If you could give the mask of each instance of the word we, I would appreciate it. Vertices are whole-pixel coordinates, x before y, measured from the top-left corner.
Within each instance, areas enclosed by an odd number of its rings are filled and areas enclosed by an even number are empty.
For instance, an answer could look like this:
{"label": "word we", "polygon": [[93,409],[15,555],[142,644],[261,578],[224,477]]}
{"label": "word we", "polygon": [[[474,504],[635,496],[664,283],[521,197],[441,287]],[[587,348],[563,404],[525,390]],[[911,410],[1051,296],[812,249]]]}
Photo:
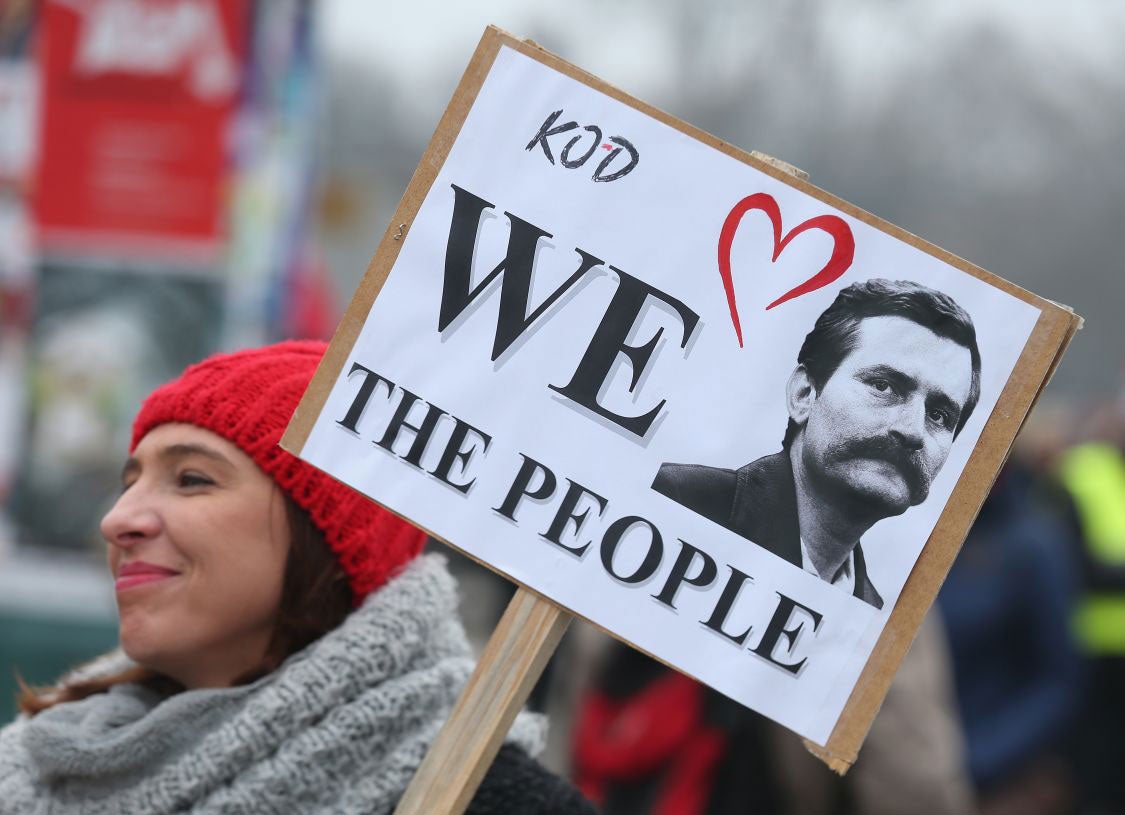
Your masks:
{"label": "word we", "polygon": [[498,317],[491,359],[495,362],[513,343],[574,285],[596,267],[607,266],[618,278],[619,284],[572,377],[567,385],[547,385],[552,391],[643,439],[667,401],[662,400],[642,415],[626,415],[613,412],[599,401],[618,357],[623,355],[633,367],[630,394],[641,384],[643,374],[661,343],[663,325],[644,344],[633,344],[630,340],[649,300],[659,301],[670,307],[682,326],[679,348],[684,349],[699,321],[699,315],[678,299],[576,247],[580,261],[577,270],[528,314],[529,296],[539,242],[553,235],[506,210],[510,231],[506,255],[474,288],[470,287],[481,217],[495,205],[456,185],[451,185],[455,198],[448,241],[437,331],[445,332],[470,305],[501,277]]}

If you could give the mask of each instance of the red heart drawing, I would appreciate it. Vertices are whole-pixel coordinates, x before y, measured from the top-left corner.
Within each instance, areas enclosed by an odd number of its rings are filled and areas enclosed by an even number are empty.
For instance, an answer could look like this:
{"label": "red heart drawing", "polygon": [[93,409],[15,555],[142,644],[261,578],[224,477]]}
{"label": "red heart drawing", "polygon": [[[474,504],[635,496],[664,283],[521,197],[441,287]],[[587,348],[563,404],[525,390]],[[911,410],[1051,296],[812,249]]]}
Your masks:
{"label": "red heart drawing", "polygon": [[851,265],[854,255],[854,238],[849,226],[842,218],[832,215],[823,215],[804,221],[782,237],[781,213],[775,199],[767,193],[757,193],[744,198],[733,207],[724,222],[718,244],[718,264],[739,345],[744,347],[736,301],[730,261],[731,245],[744,214],[752,210],[760,210],[768,216],[773,226],[774,244],[772,262],[776,262],[777,258],[793,238],[808,230],[818,229],[832,236],[834,243],[833,253],[821,270],[804,282],[782,295],[767,306],[766,311],[787,301],[824,287],[839,278]]}

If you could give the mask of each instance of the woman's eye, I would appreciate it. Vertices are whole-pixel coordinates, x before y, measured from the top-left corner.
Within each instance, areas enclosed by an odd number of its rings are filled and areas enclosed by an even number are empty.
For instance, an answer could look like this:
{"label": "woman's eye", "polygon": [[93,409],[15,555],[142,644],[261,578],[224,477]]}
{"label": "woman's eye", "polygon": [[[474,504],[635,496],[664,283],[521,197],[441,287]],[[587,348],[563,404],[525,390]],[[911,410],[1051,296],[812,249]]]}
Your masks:
{"label": "woman's eye", "polygon": [[178,475],[179,486],[186,488],[214,485],[214,481],[208,477],[202,474],[194,472],[184,472]]}
{"label": "woman's eye", "polygon": [[885,379],[875,379],[870,382],[872,388],[873,388],[880,393],[885,393],[891,391],[891,385],[889,381]]}

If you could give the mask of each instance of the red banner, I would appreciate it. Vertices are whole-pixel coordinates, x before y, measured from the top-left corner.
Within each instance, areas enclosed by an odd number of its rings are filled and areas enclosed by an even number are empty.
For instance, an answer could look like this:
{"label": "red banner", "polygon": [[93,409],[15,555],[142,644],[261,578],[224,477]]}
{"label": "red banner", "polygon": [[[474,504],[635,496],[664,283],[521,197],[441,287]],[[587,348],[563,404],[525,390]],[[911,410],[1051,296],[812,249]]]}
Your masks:
{"label": "red banner", "polygon": [[220,248],[224,221],[225,182],[230,164],[230,125],[241,88],[249,24],[247,0],[49,0],[42,5],[39,52],[43,97],[41,140],[35,190],[35,215],[42,250],[69,254],[126,256],[180,263],[211,263]]}

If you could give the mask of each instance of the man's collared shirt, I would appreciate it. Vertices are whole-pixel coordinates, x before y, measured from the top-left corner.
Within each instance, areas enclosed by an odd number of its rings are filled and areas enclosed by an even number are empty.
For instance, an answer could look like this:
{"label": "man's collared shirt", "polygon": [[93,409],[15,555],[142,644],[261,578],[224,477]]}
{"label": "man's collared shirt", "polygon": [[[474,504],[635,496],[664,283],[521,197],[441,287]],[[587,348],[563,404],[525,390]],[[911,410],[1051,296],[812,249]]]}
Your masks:
{"label": "man's collared shirt", "polygon": [[[855,592],[854,548],[852,549],[833,577],[829,582],[846,590],[850,594]],[[801,565],[803,570],[819,578],[820,576],[810,556],[805,542],[802,537],[800,541],[801,553]]]}

